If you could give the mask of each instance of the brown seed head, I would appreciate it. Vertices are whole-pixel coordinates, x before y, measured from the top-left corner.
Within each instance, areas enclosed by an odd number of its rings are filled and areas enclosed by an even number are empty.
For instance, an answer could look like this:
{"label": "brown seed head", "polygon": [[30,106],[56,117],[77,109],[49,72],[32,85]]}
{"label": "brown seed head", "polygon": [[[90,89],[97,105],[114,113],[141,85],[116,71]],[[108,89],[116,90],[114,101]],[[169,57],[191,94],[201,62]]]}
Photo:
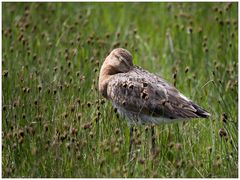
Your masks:
{"label": "brown seed head", "polygon": [[47,133],[48,130],[48,124],[44,124],[44,128]]}
{"label": "brown seed head", "polygon": [[219,131],[220,138],[221,137],[226,137],[227,135],[227,133],[225,129],[223,128],[222,127]]}
{"label": "brown seed head", "polygon": [[90,129],[92,124],[93,123],[87,123],[83,125],[82,128],[86,130],[86,129]]}
{"label": "brown seed head", "polygon": [[142,158],[138,160],[139,163],[143,165],[145,162],[146,161]]}
{"label": "brown seed head", "polygon": [[19,130],[19,136],[23,138],[24,136],[24,131],[23,130]]}
{"label": "brown seed head", "polygon": [[8,77],[8,70],[4,70],[3,72],[3,76],[6,77]]}
{"label": "brown seed head", "polygon": [[227,116],[224,112],[221,116],[221,118],[222,122],[227,123],[228,116],[227,118]]}
{"label": "brown seed head", "polygon": [[118,135],[120,133],[120,129],[118,128],[115,129],[115,134]]}
{"label": "brown seed head", "polygon": [[72,128],[71,132],[72,134],[73,135],[77,135],[78,130],[76,128]]}
{"label": "brown seed head", "polygon": [[212,153],[212,147],[210,145],[207,149],[209,153]]}

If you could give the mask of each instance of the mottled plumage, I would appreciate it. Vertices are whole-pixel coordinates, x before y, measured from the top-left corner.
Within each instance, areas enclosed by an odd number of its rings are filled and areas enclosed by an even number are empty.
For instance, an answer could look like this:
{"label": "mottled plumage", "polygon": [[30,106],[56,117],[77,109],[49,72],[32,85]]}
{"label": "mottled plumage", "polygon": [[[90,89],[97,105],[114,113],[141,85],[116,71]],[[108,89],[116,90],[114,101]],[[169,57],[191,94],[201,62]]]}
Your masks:
{"label": "mottled plumage", "polygon": [[100,72],[99,85],[99,89],[103,96],[112,101],[113,106],[117,109],[119,114],[126,117],[129,121],[130,124],[146,124],[151,123],[156,124],[165,123],[169,123],[180,120],[185,120],[189,118],[207,118],[210,114],[180,93],[177,89],[160,77],[153,74],[139,67],[133,65],[131,55],[127,50],[120,48],[113,50],[104,62]]}

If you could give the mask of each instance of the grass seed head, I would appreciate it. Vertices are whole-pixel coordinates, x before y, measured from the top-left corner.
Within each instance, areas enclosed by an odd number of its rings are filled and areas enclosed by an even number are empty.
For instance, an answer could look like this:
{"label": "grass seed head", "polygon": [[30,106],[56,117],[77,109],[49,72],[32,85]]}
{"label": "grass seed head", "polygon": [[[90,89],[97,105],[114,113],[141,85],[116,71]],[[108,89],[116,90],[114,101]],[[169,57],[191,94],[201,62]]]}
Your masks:
{"label": "grass seed head", "polygon": [[97,111],[97,116],[100,117],[101,116],[101,112],[99,111]]}
{"label": "grass seed head", "polygon": [[75,110],[75,106],[73,105],[70,106],[70,111],[73,113]]}
{"label": "grass seed head", "polygon": [[204,48],[204,52],[207,53],[208,53],[208,48],[206,48],[208,47]]}
{"label": "grass seed head", "polygon": [[94,133],[91,131],[90,130],[89,135],[92,139],[94,137]]}
{"label": "grass seed head", "polygon": [[73,135],[77,135],[78,130],[76,128],[72,128],[71,132],[72,134]]}
{"label": "grass seed head", "polygon": [[16,149],[17,148],[17,144],[15,142],[12,146],[13,149]]}
{"label": "grass seed head", "polygon": [[116,146],[113,150],[113,154],[117,154],[119,152],[119,148],[117,147]]}
{"label": "grass seed head", "polygon": [[40,85],[38,85],[38,87],[39,93],[42,89],[42,86]]}
{"label": "grass seed head", "polygon": [[120,138],[119,136],[118,141],[121,145],[123,142],[123,138],[121,137]]}
{"label": "grass seed head", "polygon": [[84,130],[89,129],[91,129],[92,123],[91,122],[89,123],[85,123],[82,127]]}
{"label": "grass seed head", "polygon": [[173,79],[176,79],[177,77],[177,72],[175,71],[173,75]]}
{"label": "grass seed head", "polygon": [[77,113],[77,117],[79,121],[80,120],[82,116],[82,114],[81,113]]}
{"label": "grass seed head", "polygon": [[35,136],[35,131],[34,127],[30,126],[28,126],[27,129],[27,133],[33,136],[34,134]]}
{"label": "grass seed head", "polygon": [[34,105],[38,105],[38,100],[36,98],[34,101]]}
{"label": "grass seed head", "polygon": [[222,137],[227,137],[227,133],[225,129],[223,128],[222,127],[219,131],[219,136]]}
{"label": "grass seed head", "polygon": [[133,31],[134,34],[137,34],[138,30],[135,28]]}
{"label": "grass seed head", "polygon": [[209,153],[212,153],[212,148],[213,147],[209,146],[208,145],[207,150]]}
{"label": "grass seed head", "polygon": [[23,144],[23,140],[24,141],[22,137],[21,136],[18,140],[19,145],[20,144]]}
{"label": "grass seed head", "polygon": [[214,161],[213,165],[215,166],[213,167],[219,168],[220,168],[220,167],[222,164],[220,160],[215,160],[217,161]]}
{"label": "grass seed head", "polygon": [[193,33],[193,29],[191,25],[189,28],[188,26],[188,33],[191,34]]}
{"label": "grass seed head", "polygon": [[91,102],[87,102],[87,105],[90,109],[91,105]]}
{"label": "grass seed head", "polygon": [[135,139],[135,144],[137,145],[141,145],[142,143],[140,139]]}
{"label": "grass seed head", "polygon": [[228,117],[226,113],[223,113],[221,116],[221,118],[222,122],[227,123]]}
{"label": "grass seed head", "polygon": [[118,135],[119,135],[120,131],[120,129],[118,128],[115,129],[115,134]]}
{"label": "grass seed head", "polygon": [[24,131],[23,130],[19,130],[18,135],[20,136],[18,137],[24,138]]}
{"label": "grass seed head", "polygon": [[141,158],[138,160],[139,164],[143,165],[144,163],[145,165],[145,159]]}
{"label": "grass seed head", "polygon": [[6,111],[7,110],[7,106],[5,105],[3,105],[2,108],[3,111]]}
{"label": "grass seed head", "polygon": [[46,132],[48,131],[49,127],[47,123],[45,125],[44,123],[44,128]]}
{"label": "grass seed head", "polygon": [[71,148],[71,144],[70,143],[66,143],[66,147],[69,151]]}

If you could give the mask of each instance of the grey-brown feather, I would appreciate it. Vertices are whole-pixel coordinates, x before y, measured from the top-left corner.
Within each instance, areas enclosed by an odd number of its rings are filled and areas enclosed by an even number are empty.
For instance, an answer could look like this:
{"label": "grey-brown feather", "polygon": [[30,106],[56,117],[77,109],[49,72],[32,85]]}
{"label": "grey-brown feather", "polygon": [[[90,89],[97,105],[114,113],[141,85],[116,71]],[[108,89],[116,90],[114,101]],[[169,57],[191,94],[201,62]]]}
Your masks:
{"label": "grey-brown feather", "polygon": [[148,123],[148,122],[157,124],[162,123],[171,122],[175,119],[197,118],[204,117],[204,118],[210,116],[206,111],[181,94],[177,89],[168,83],[162,78],[151,73],[139,67],[135,66],[127,73],[120,73],[116,74],[109,80],[107,90],[107,97],[112,101],[113,105],[117,108],[119,113],[125,116],[133,123]]}

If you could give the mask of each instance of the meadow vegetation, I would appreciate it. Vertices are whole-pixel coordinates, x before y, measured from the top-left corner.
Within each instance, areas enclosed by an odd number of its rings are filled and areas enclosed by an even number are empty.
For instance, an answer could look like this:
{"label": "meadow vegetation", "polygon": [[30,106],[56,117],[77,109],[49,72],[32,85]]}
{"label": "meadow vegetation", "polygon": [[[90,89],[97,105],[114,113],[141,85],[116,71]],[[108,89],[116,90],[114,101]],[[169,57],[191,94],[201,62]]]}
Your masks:
{"label": "meadow vegetation", "polygon": [[[238,45],[238,3],[92,3],[88,3],[2,3],[2,177],[9,177],[238,177]],[[128,158],[129,138],[129,128],[127,122],[116,114],[110,103],[99,94],[97,89],[99,70],[104,59],[111,50],[117,47],[127,48],[133,55],[134,63],[156,74],[160,75],[173,84],[185,95],[210,112],[212,116],[208,119],[196,119],[185,122],[156,126],[156,141],[157,151],[153,156],[150,151],[151,143],[150,126],[136,126],[134,140],[135,148],[134,159],[130,162]]]}

